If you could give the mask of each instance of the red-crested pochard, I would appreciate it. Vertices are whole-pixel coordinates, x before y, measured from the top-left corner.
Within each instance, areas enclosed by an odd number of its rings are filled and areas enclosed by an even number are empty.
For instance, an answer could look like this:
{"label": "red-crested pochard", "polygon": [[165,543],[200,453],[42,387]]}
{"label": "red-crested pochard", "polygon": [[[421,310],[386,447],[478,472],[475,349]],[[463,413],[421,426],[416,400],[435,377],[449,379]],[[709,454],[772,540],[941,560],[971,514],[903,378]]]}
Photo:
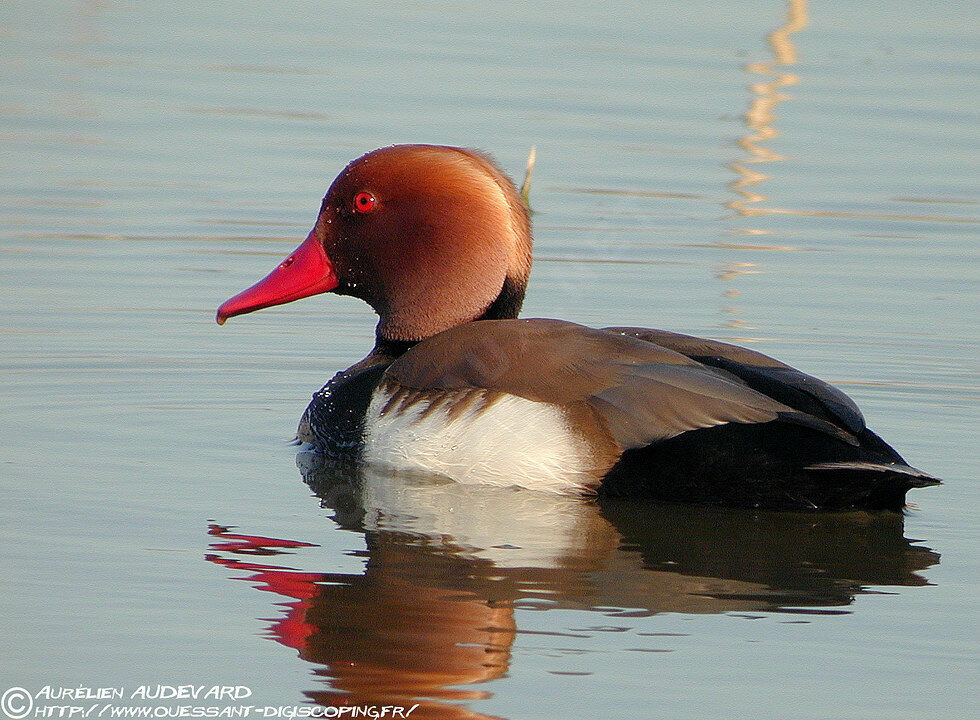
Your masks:
{"label": "red-crested pochard", "polygon": [[867,428],[855,403],[838,389],[760,353],[733,345],[659,330],[631,327],[596,329],[552,319],[517,319],[532,263],[529,211],[510,179],[486,156],[471,150],[431,145],[399,145],[376,150],[350,163],[327,191],[313,229],[298,249],[260,282],[222,304],[216,321],[328,291],[364,299],[380,315],[374,348],[364,360],[335,376],[313,399],[300,423],[299,436],[328,457],[444,476],[463,483],[489,483],[553,491],[642,497],[659,500],[790,509],[902,509],[908,489],[938,484],[939,480],[907,465],[898,453]]}

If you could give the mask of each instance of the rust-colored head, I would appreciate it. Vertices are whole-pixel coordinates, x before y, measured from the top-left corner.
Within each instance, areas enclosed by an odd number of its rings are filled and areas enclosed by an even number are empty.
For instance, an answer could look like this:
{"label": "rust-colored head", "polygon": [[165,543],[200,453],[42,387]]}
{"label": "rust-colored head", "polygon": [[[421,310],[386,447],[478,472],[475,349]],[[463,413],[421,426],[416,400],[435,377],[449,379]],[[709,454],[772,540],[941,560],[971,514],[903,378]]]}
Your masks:
{"label": "rust-colored head", "polygon": [[369,303],[380,316],[379,337],[412,342],[485,315],[503,293],[508,293],[507,310],[495,317],[516,316],[530,270],[531,244],[529,214],[513,184],[486,156],[470,150],[431,145],[399,145],[376,150],[352,162],[334,181],[323,201],[317,221],[307,240],[265,279],[222,305],[216,317],[219,323],[232,316],[328,291],[359,297]]}

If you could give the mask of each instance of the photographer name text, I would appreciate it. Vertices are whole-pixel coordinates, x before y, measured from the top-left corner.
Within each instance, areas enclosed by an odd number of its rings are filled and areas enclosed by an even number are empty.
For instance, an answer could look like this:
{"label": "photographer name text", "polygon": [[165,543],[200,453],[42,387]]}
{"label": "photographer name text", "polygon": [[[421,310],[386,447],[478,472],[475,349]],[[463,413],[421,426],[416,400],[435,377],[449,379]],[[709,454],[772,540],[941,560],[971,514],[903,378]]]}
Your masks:
{"label": "photographer name text", "polygon": [[128,693],[123,687],[61,687],[43,686],[34,696],[35,700],[39,699],[68,701],[124,699],[163,700],[179,699],[210,700],[240,700],[250,697],[252,693],[251,689],[245,686],[165,685],[140,685]]}

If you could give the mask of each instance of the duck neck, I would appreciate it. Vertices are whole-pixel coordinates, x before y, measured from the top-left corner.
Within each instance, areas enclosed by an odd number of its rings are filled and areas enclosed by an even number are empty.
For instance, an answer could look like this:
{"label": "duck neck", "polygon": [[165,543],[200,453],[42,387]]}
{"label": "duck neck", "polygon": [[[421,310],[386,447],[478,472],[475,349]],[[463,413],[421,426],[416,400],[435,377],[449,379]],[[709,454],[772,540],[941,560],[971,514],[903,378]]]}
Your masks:
{"label": "duck neck", "polygon": [[497,297],[477,320],[498,319],[517,319],[524,299],[526,283],[514,279],[508,276],[505,279],[500,292]]}
{"label": "duck neck", "polygon": [[[508,277],[504,281],[500,292],[496,298],[480,316],[476,317],[473,321],[505,319],[514,319],[518,317],[523,302],[526,284]],[[376,333],[376,344],[368,357],[376,362],[392,362],[422,340],[405,340],[386,337],[381,330],[383,323],[379,323]]]}
{"label": "duck neck", "polygon": [[395,360],[420,341],[414,341],[396,340],[377,335],[375,345],[368,357],[374,359],[378,364],[383,363],[389,363]]}

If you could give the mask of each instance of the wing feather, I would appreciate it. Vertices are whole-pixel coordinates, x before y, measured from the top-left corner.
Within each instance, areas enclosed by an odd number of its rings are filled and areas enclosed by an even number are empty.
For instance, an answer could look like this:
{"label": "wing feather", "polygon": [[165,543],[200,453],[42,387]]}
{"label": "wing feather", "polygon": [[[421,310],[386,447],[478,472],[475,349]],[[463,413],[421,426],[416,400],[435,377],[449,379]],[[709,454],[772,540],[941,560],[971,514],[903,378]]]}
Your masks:
{"label": "wing feather", "polygon": [[754,350],[722,342],[661,330],[631,327],[610,327],[607,331],[643,340],[675,351],[699,363],[725,371],[750,387],[795,409],[834,424],[852,434],[861,433],[866,427],[863,415],[852,399],[842,391],[826,382]]}
{"label": "wing feather", "polygon": [[836,435],[848,435],[822,418],[810,415],[758,390],[730,371],[704,364],[673,349],[619,332],[597,330],[559,320],[485,320],[453,328],[420,343],[390,365],[382,382],[393,388],[423,391],[481,389],[569,407],[590,407],[598,421],[621,449],[639,447],[695,429],[730,423],[762,423],[779,419],[812,427]]}

